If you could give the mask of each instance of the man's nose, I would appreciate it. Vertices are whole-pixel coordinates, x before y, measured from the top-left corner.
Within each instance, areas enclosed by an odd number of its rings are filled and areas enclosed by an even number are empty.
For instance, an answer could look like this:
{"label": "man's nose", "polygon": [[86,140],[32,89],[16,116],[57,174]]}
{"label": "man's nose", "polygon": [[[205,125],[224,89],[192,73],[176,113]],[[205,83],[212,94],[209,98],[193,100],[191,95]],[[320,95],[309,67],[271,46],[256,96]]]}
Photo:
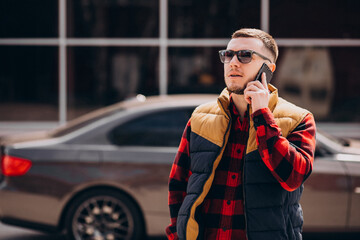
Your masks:
{"label": "man's nose", "polygon": [[238,59],[236,54],[234,54],[234,56],[232,58],[229,63],[231,67],[239,67],[240,65],[240,63]]}

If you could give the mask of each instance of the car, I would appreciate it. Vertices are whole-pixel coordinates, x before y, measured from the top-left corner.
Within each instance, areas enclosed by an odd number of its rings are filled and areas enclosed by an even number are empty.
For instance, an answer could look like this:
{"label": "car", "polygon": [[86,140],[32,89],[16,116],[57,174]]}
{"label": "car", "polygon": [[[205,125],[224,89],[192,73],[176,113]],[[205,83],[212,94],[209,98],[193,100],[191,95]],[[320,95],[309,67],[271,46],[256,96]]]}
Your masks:
{"label": "car", "polygon": [[[168,177],[185,126],[196,106],[209,101],[216,101],[217,95],[197,95],[189,94],[147,97],[139,96],[132,100],[122,102],[90,113],[50,131],[6,137],[0,140],[1,148],[0,201],[0,219],[2,223],[52,232],[65,232],[70,239],[80,240],[85,239],[113,240],[118,239],[143,239],[147,236],[165,235],[164,229],[171,222],[168,207]],[[336,231],[343,232],[354,231],[360,232],[360,148],[348,147],[318,130],[316,152],[313,173],[305,183],[305,188],[302,200],[305,221],[304,230],[317,232]]]}

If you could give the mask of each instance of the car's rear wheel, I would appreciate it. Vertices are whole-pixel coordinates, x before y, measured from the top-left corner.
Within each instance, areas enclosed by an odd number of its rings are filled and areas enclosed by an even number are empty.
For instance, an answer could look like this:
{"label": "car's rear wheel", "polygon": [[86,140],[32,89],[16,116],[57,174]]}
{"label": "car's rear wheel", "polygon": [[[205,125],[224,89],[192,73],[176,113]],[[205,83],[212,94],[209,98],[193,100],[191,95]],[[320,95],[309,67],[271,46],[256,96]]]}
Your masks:
{"label": "car's rear wheel", "polygon": [[140,213],[134,202],[125,195],[113,190],[96,190],[87,192],[76,199],[70,207],[66,217],[66,227],[68,239],[75,240],[139,240],[144,238],[144,224]]}

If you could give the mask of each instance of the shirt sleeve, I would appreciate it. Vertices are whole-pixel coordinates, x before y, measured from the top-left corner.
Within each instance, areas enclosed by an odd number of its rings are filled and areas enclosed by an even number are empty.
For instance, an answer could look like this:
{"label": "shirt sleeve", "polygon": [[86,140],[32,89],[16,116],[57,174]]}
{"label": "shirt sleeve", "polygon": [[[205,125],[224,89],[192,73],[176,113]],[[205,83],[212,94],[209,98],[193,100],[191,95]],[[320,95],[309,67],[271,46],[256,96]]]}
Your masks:
{"label": "shirt sleeve", "polygon": [[190,163],[189,142],[191,129],[190,120],[189,120],[185,129],[182,136],[178,151],[171,169],[169,180],[169,184],[168,201],[170,212],[171,223],[166,229],[166,233],[169,240],[177,240],[178,238],[176,230],[176,226],[178,214],[179,210],[184,199],[186,195],[186,191],[188,180],[191,174],[190,167]]}
{"label": "shirt sleeve", "polygon": [[306,179],[310,174],[312,170],[316,141],[315,139],[316,129],[315,122],[312,114],[309,113],[293,131],[286,138],[281,135],[281,130],[276,123],[273,115],[268,108],[263,108],[252,114],[256,131],[256,139],[258,146],[259,152],[263,161],[273,175],[285,190],[290,191],[296,190]]}

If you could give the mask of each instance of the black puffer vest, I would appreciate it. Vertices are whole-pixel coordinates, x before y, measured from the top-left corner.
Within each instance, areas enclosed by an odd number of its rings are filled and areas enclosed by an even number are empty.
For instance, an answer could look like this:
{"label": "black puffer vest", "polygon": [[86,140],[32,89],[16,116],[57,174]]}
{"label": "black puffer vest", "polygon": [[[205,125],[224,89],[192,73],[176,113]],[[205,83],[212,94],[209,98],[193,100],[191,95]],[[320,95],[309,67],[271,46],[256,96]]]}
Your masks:
{"label": "black puffer vest", "polygon": [[[303,186],[292,192],[289,192],[282,188],[263,162],[257,149],[256,140],[256,132],[252,119],[250,123],[249,136],[245,158],[243,176],[245,220],[248,240],[286,240],[290,239],[301,240],[301,231],[303,220],[301,207],[299,201],[303,190]],[[190,154],[192,174],[188,181],[187,193],[179,212],[177,222],[177,232],[180,239],[192,240],[201,239],[201,222],[197,222],[197,211],[210,189],[218,165],[221,160],[228,138],[231,127],[230,113],[228,109],[229,103],[229,92],[225,89],[216,102],[205,104],[198,107],[194,112],[191,119]],[[276,88],[269,84],[269,88],[271,92],[269,104],[269,108],[273,113],[276,122],[282,131],[282,136],[286,137],[303,119],[309,112],[290,103],[278,97]]]}

